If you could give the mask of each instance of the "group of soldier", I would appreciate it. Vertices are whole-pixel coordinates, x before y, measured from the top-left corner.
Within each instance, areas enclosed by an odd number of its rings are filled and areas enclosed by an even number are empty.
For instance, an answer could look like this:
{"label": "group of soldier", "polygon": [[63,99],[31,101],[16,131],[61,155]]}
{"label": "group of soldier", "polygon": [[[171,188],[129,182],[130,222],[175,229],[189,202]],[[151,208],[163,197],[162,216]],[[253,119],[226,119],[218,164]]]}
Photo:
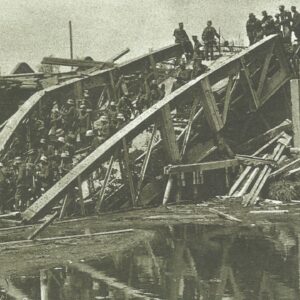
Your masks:
{"label": "group of soldier", "polygon": [[300,15],[295,6],[291,6],[291,11],[286,10],[284,5],[279,5],[279,13],[275,14],[275,18],[267,13],[267,11],[262,11],[262,19],[257,18],[253,13],[249,13],[249,18],[246,24],[247,35],[248,35],[250,45],[255,43],[262,39],[266,36],[273,34],[281,34],[284,42],[287,44],[291,44],[292,31],[293,32],[298,42],[300,41]]}
{"label": "group of soldier", "polygon": [[148,96],[142,88],[137,94],[130,93],[124,94],[116,102],[111,100],[101,107],[90,97],[86,89],[83,99],[69,99],[65,101],[52,101],[50,106],[41,115],[34,113],[28,121],[31,135],[28,139],[28,134],[23,133],[15,137],[12,149],[9,153],[9,158],[0,162],[0,192],[1,196],[0,207],[0,214],[3,209],[14,210],[23,210],[30,205],[56,182],[72,169],[77,163],[103,143],[112,135],[126,125],[132,118],[141,113],[157,101],[163,98],[165,94],[165,88],[163,84],[159,86],[156,80],[150,80]]}
{"label": "group of soldier", "polygon": [[208,59],[214,60],[214,48],[216,45],[216,38],[220,40],[220,35],[217,31],[212,25],[212,21],[208,21],[207,26],[203,31],[202,35],[202,39],[204,44],[204,55],[200,49],[203,46],[199,40],[197,35],[193,35],[192,38],[194,43],[194,47],[184,28],[183,22],[179,23],[179,27],[174,30],[175,43],[180,43],[183,47],[188,56],[196,60],[201,59],[210,60]]}

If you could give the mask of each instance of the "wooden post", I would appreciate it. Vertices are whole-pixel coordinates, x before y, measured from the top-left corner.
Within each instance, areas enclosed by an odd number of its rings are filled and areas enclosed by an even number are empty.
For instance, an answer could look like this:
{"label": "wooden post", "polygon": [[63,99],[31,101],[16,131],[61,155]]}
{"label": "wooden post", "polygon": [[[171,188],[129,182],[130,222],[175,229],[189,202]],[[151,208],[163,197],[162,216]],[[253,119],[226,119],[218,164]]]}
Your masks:
{"label": "wooden post", "polygon": [[294,147],[300,148],[300,80],[298,79],[292,79],[291,81],[290,79],[291,93],[292,113],[292,119],[294,138]]}
{"label": "wooden post", "polygon": [[153,147],[153,143],[157,128],[157,127],[156,123],[155,123],[149,143],[146,154],[145,159],[144,159],[141,171],[139,181],[138,180],[137,190],[135,202],[136,204],[138,203],[141,191],[142,183],[143,183],[147,168],[150,158],[151,152]]}
{"label": "wooden post", "polygon": [[115,85],[114,77],[112,71],[109,72],[109,73],[111,88],[114,102],[115,101],[117,100],[117,93]]}
{"label": "wooden post", "polygon": [[72,23],[73,22],[69,21],[69,30],[70,46],[70,58],[73,59],[73,40],[72,27]]}
{"label": "wooden post", "polygon": [[100,211],[101,205],[103,201],[107,184],[109,180],[113,164],[114,160],[114,155],[112,155],[110,159],[109,165],[105,175],[104,181],[102,186],[100,192],[98,200],[96,204],[96,210],[97,212]]}
{"label": "wooden post", "polygon": [[129,185],[131,196],[132,201],[132,205],[135,206],[135,200],[136,196],[135,189],[134,185],[131,171],[129,161],[129,154],[128,149],[127,142],[125,138],[123,138],[122,141],[123,145],[124,159],[124,164],[125,170],[127,177]]}
{"label": "wooden post", "polygon": [[164,151],[166,152],[167,156],[168,162],[173,163],[178,162],[180,159],[180,154],[173,125],[172,117],[171,114],[170,107],[171,106],[167,105],[165,107],[161,109],[160,114],[160,130]]}
{"label": "wooden post", "polygon": [[47,300],[49,299],[48,294],[48,275],[47,270],[40,270],[40,284],[41,300]]}
{"label": "wooden post", "polygon": [[79,193],[80,201],[81,215],[84,216],[85,216],[85,208],[83,198],[82,183],[81,176],[78,176],[77,180],[78,182]]}

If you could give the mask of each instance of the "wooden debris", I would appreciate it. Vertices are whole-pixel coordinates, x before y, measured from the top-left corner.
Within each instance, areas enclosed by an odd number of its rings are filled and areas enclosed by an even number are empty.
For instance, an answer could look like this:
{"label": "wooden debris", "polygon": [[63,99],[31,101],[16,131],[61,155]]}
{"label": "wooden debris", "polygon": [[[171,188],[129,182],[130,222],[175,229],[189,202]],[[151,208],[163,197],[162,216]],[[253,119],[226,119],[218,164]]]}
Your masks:
{"label": "wooden debris", "polygon": [[209,208],[209,211],[212,213],[216,214],[220,217],[228,220],[237,222],[241,223],[243,221],[231,215],[224,213],[212,208]]}
{"label": "wooden debris", "polygon": [[300,158],[298,159],[297,159],[289,163],[282,167],[270,174],[270,178],[273,178],[279,175],[280,175],[285,172],[288,171],[289,168],[292,167],[297,164],[300,163]]}
{"label": "wooden debris", "polygon": [[56,212],[53,214],[43,223],[32,233],[28,236],[28,240],[33,240],[36,236],[50,225],[58,215],[58,212]]}
{"label": "wooden debris", "polygon": [[61,240],[75,239],[82,238],[87,238],[101,236],[105,235],[109,235],[125,233],[129,233],[134,232],[134,229],[126,229],[122,230],[117,230],[113,231],[101,232],[89,234],[84,234],[65,236],[60,236],[45,238],[35,239],[34,241],[30,239],[25,240],[13,241],[6,242],[0,243],[0,246],[12,244],[19,244],[33,242],[45,242]]}
{"label": "wooden debris", "polygon": [[289,210],[253,210],[255,211],[251,211],[248,213],[253,214],[284,214],[289,212]]}

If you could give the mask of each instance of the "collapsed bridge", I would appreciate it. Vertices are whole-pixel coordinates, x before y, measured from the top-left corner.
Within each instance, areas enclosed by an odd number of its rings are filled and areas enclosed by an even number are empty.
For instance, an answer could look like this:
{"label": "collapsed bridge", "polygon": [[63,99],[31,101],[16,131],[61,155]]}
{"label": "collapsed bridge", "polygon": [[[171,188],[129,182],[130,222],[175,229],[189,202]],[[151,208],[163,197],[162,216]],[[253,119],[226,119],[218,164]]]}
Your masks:
{"label": "collapsed bridge", "polygon": [[[168,201],[171,195],[182,199],[180,184],[184,187],[186,178],[183,171],[164,176],[164,166],[203,162],[227,160],[221,167],[229,179],[228,168],[236,168],[236,162],[228,165],[228,160],[244,149],[241,145],[258,134],[277,125],[290,116],[289,97],[286,84],[293,76],[279,36],[272,35],[259,42],[215,67],[171,93],[138,116],[98,147],[55,184],[21,214],[25,222],[31,222],[42,217],[58,207],[62,218],[72,199],[68,195],[75,186],[80,191],[78,200],[82,215],[106,209],[121,207],[126,203],[132,206],[146,205],[165,194],[164,201]],[[68,81],[59,86],[54,86],[39,92],[32,96],[7,123],[0,133],[0,148],[2,158],[11,145],[15,132],[24,126],[26,118],[45,101],[66,95],[80,95],[84,89],[109,88],[113,97],[118,98],[118,92],[115,88],[114,74],[115,68],[93,73],[85,77]],[[117,71],[123,74],[133,73],[135,69],[144,69],[146,60],[154,77],[158,78],[157,64],[170,58],[180,56],[182,52],[180,45],[174,45],[152,53],[134,61],[119,66]],[[149,139],[145,153],[134,159],[134,164],[130,158],[130,149],[133,141],[146,132]],[[82,191],[84,183],[94,181],[96,173],[105,165],[106,169],[104,176],[96,187]],[[118,168],[120,175],[118,188],[109,189],[113,168]],[[203,184],[203,173],[196,174],[196,184]],[[181,119],[177,116],[185,111]],[[284,126],[290,129],[288,121]],[[210,182],[216,182],[214,175]],[[148,169],[155,170],[154,175]],[[233,169],[232,178],[236,174]]]}

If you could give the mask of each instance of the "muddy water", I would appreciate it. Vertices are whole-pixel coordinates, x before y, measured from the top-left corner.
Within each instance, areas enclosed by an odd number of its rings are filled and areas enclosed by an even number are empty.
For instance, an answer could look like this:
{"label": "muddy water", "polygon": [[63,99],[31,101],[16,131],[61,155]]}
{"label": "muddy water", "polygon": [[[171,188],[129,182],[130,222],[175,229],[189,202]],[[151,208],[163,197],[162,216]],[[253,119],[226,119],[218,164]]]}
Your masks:
{"label": "muddy water", "polygon": [[29,276],[22,274],[8,278],[1,278],[2,292],[2,299],[49,299],[53,300],[100,299],[184,299],[188,300],[201,299],[300,299],[299,291],[300,285],[300,254],[298,245],[299,231],[287,225],[272,225],[261,228],[243,228],[212,226],[181,225],[173,227],[162,227],[157,230],[154,240],[143,243],[128,252],[109,257],[99,258],[96,252],[94,261],[66,262],[65,266],[59,266],[50,269],[38,270],[35,275]]}

